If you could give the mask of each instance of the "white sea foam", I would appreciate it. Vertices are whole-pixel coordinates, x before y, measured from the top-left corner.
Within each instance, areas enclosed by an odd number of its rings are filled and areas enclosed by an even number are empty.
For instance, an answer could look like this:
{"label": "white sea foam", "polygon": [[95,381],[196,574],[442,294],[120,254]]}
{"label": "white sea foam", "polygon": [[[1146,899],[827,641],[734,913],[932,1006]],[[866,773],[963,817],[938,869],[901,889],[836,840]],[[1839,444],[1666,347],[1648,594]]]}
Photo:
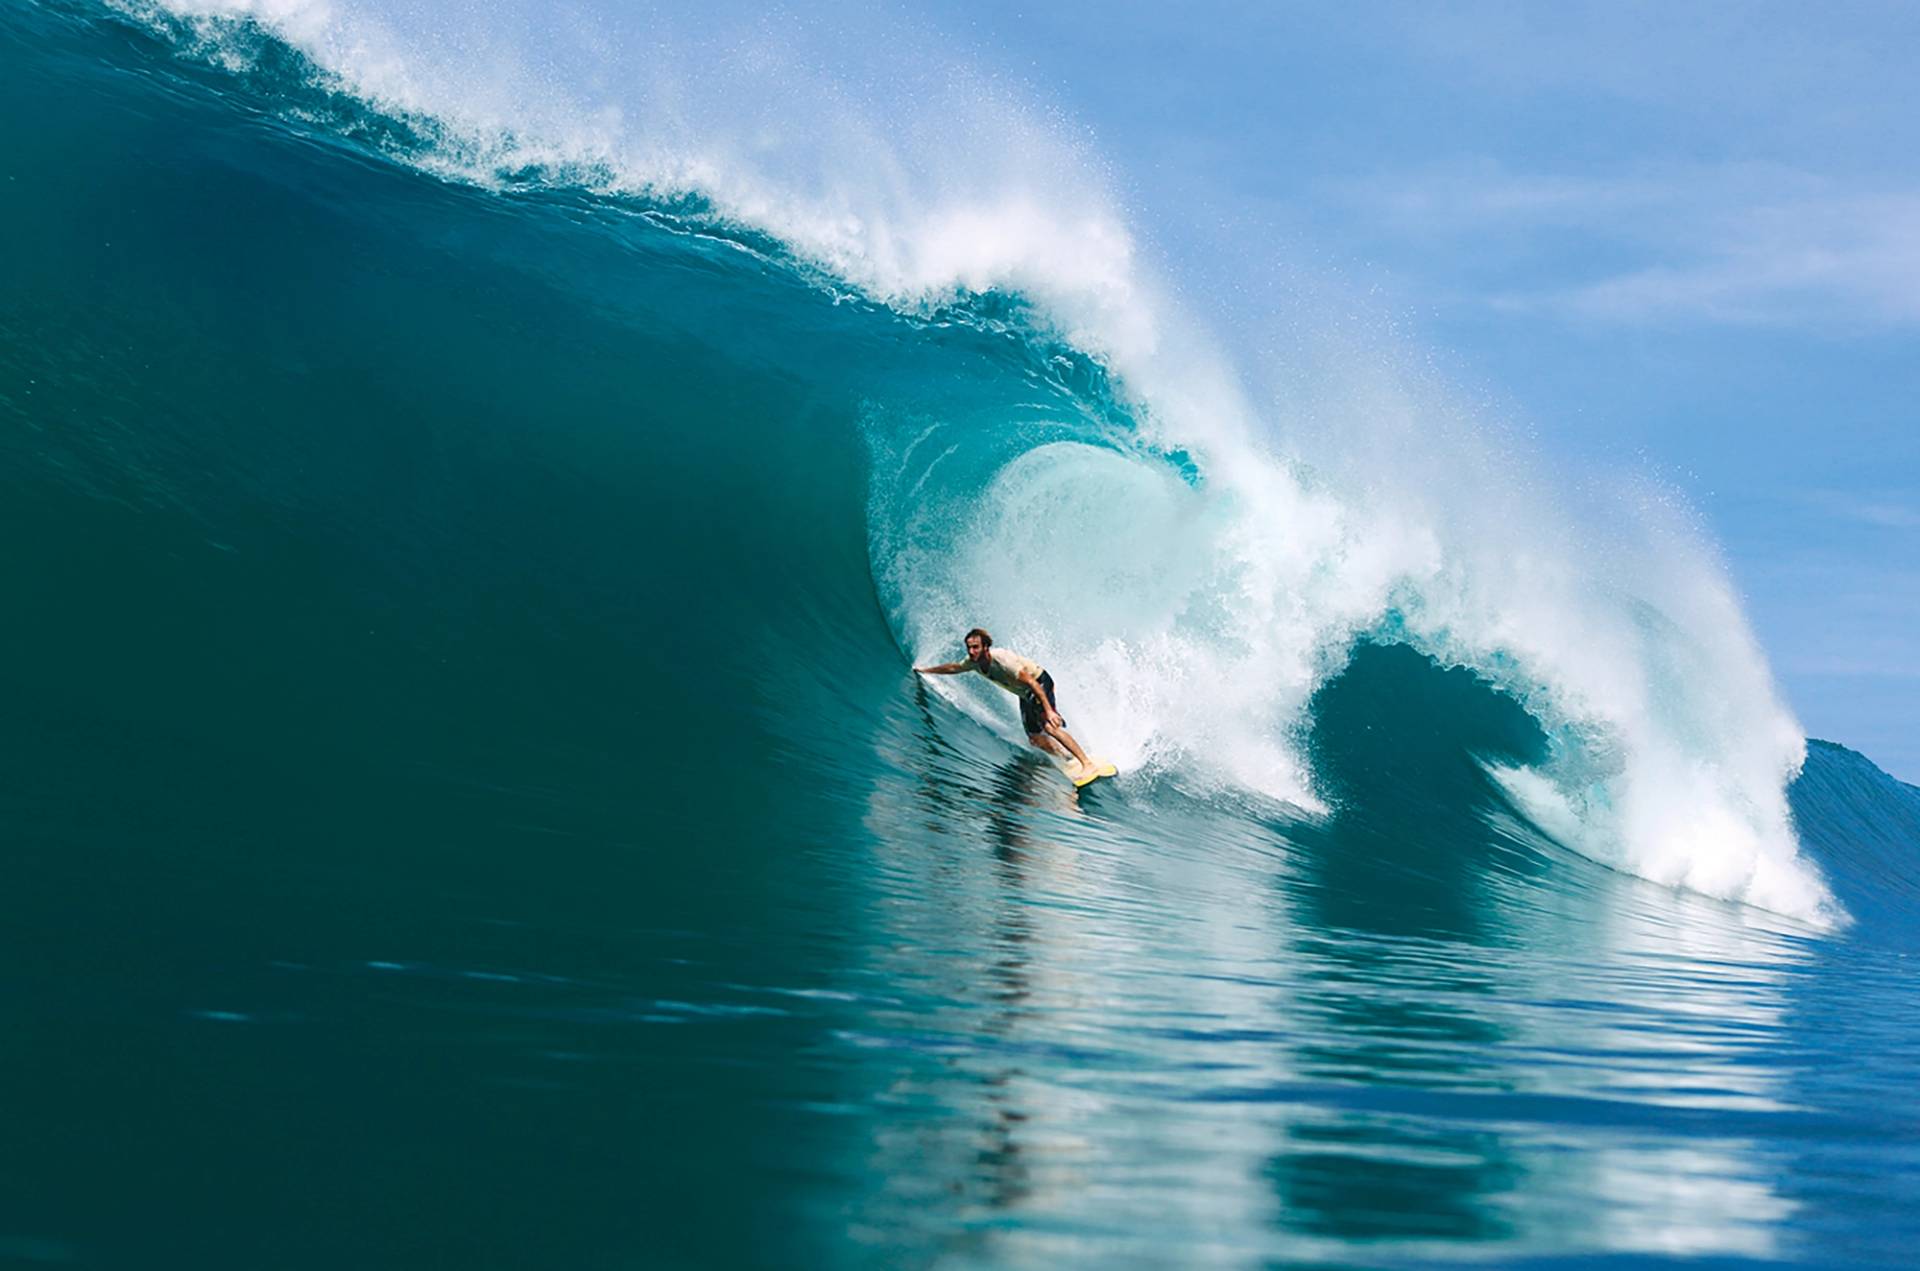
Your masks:
{"label": "white sea foam", "polygon": [[992,288],[1026,295],[1062,334],[1115,369],[1153,439],[1193,454],[1203,479],[1189,485],[1163,464],[1088,445],[1034,448],[1000,470],[975,505],[902,508],[877,473],[876,569],[892,592],[902,641],[920,659],[946,655],[957,631],[983,620],[1060,672],[1073,722],[1117,760],[1319,806],[1299,743],[1313,691],[1340,667],[1356,635],[1388,628],[1444,662],[1473,667],[1517,696],[1551,734],[1555,756],[1541,771],[1495,770],[1540,827],[1591,857],[1656,880],[1824,921],[1839,916],[1825,885],[1798,853],[1784,792],[1805,748],[1711,549],[1656,497],[1586,499],[1602,511],[1576,513],[1512,444],[1383,355],[1349,358],[1332,392],[1256,396],[1214,338],[1167,301],[1097,160],[1067,126],[993,78],[943,59],[943,44],[893,18],[730,20],[706,10],[694,22],[655,11],[561,22],[540,8],[495,3],[448,17],[439,5],[358,0],[164,0],[215,57],[243,57],[232,20],[252,18],[299,48],[341,87],[383,110],[436,119],[450,140],[430,161],[469,181],[536,164],[619,190],[700,194],[722,214],[778,236],[801,258],[886,302],[913,308]]}

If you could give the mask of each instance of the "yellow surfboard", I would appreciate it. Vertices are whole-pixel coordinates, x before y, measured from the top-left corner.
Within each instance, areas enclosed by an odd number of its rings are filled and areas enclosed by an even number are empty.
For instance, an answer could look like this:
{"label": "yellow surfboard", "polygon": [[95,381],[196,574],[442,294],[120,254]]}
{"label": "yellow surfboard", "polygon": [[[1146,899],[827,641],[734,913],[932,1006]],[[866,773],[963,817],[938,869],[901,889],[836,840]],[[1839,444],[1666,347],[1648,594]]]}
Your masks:
{"label": "yellow surfboard", "polygon": [[1076,760],[1068,759],[1063,767],[1076,788],[1084,787],[1095,781],[1117,775],[1117,768],[1106,760],[1090,756],[1090,763],[1084,766]]}

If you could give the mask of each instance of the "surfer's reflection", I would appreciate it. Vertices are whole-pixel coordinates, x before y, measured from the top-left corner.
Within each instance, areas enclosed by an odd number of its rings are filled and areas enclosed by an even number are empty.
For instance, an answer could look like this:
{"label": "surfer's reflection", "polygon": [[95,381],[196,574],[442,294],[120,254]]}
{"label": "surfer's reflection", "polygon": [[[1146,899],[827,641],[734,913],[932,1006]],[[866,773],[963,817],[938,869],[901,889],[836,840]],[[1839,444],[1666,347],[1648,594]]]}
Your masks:
{"label": "surfer's reflection", "polygon": [[[996,767],[993,784],[998,797],[987,804],[987,829],[993,845],[994,864],[1004,903],[997,908],[990,931],[990,955],[983,984],[989,1004],[980,1023],[983,1035],[1004,1042],[1014,1041],[1031,1013],[1033,921],[1027,901],[1031,871],[1046,868],[1045,855],[1053,845],[1036,843],[1026,826],[1026,816],[1057,804],[1061,791],[1056,775],[1043,770],[1043,762],[1024,755]],[[1032,1119],[1023,1102],[1026,1075],[1018,1064],[992,1065],[980,1074],[982,1101],[978,1116],[975,1184],[983,1190],[982,1201],[995,1211],[1015,1208],[1033,1189],[1021,1134]]]}
{"label": "surfer's reflection", "polygon": [[1055,947],[1048,947],[1048,933],[1035,922],[1046,897],[1072,888],[1072,849],[1034,833],[1033,822],[1050,813],[1078,809],[1078,795],[1044,759],[1022,754],[993,766],[983,818],[999,894],[987,931],[989,956],[982,979],[983,1009],[977,1026],[985,1044],[975,1069],[980,1095],[974,1118],[974,1173],[967,1182],[978,1203],[997,1212],[1015,1209],[1032,1196],[1034,1169],[1028,1144],[1039,1137],[1034,1102],[1040,1087],[1021,1063],[997,1057],[1016,1054],[1048,1033],[1044,983],[1062,980],[1059,963],[1070,960],[1062,940],[1071,938],[1070,930],[1054,927]]}
{"label": "surfer's reflection", "polygon": [[[894,926],[889,982],[917,984],[924,996],[912,1024],[913,1035],[939,1039],[940,1063],[903,1070],[888,1093],[888,1099],[939,1110],[912,1128],[881,1127],[876,1145],[884,1155],[900,1154],[899,1179],[913,1179],[962,1211],[1009,1212],[1061,1199],[1040,1195],[1047,1152],[1071,1141],[1058,1119],[1058,1098],[1048,1100],[1027,1056],[1049,1045],[1050,1013],[1075,997],[1072,908],[1049,902],[1080,890],[1074,851],[1050,834],[1062,815],[1078,815],[1077,793],[1043,757],[1007,752],[989,737],[938,723],[925,691],[892,741],[909,797],[882,784],[870,797],[868,826],[882,843],[912,843],[889,864],[917,876],[890,896],[886,909]],[[969,1248],[994,1244],[1003,1236],[986,1232],[959,1238]]]}

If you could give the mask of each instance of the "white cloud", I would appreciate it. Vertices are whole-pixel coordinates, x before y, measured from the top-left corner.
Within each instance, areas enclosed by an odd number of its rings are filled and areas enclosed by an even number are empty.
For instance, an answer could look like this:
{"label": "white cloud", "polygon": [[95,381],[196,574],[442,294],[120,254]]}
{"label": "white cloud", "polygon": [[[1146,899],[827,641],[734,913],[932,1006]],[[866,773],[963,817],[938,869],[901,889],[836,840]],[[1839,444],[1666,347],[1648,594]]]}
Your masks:
{"label": "white cloud", "polygon": [[1525,272],[1530,281],[1479,287],[1449,281],[1441,288],[1503,310],[1615,322],[1690,321],[1745,324],[1866,326],[1920,322],[1920,190],[1860,191],[1805,170],[1771,164],[1655,165],[1612,173],[1576,175],[1515,171],[1490,159],[1479,158],[1322,188],[1321,194],[1390,236],[1419,248],[1429,271],[1458,269],[1484,276]]}
{"label": "white cloud", "polygon": [[1723,233],[1710,238],[1681,229],[1665,247],[1679,262],[1632,269],[1586,284],[1539,295],[1538,301],[1582,316],[1618,320],[1679,317],[1722,322],[1791,325],[1808,320],[1847,323],[1906,323],[1920,321],[1920,194],[1810,200],[1722,212],[1714,219],[1726,222]]}
{"label": "white cloud", "polygon": [[1883,491],[1847,491],[1822,489],[1804,492],[1800,499],[1839,519],[1882,529],[1901,530],[1920,529],[1920,494]]}

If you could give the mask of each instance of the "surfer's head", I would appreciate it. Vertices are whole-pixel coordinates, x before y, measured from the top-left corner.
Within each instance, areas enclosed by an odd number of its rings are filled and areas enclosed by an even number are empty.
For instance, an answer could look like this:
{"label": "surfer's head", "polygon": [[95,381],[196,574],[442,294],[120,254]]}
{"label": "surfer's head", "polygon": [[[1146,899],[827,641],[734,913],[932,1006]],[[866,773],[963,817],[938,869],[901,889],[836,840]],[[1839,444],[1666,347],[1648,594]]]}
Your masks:
{"label": "surfer's head", "polygon": [[974,628],[965,635],[965,645],[969,659],[978,662],[984,662],[992,645],[992,636],[983,628]]}

